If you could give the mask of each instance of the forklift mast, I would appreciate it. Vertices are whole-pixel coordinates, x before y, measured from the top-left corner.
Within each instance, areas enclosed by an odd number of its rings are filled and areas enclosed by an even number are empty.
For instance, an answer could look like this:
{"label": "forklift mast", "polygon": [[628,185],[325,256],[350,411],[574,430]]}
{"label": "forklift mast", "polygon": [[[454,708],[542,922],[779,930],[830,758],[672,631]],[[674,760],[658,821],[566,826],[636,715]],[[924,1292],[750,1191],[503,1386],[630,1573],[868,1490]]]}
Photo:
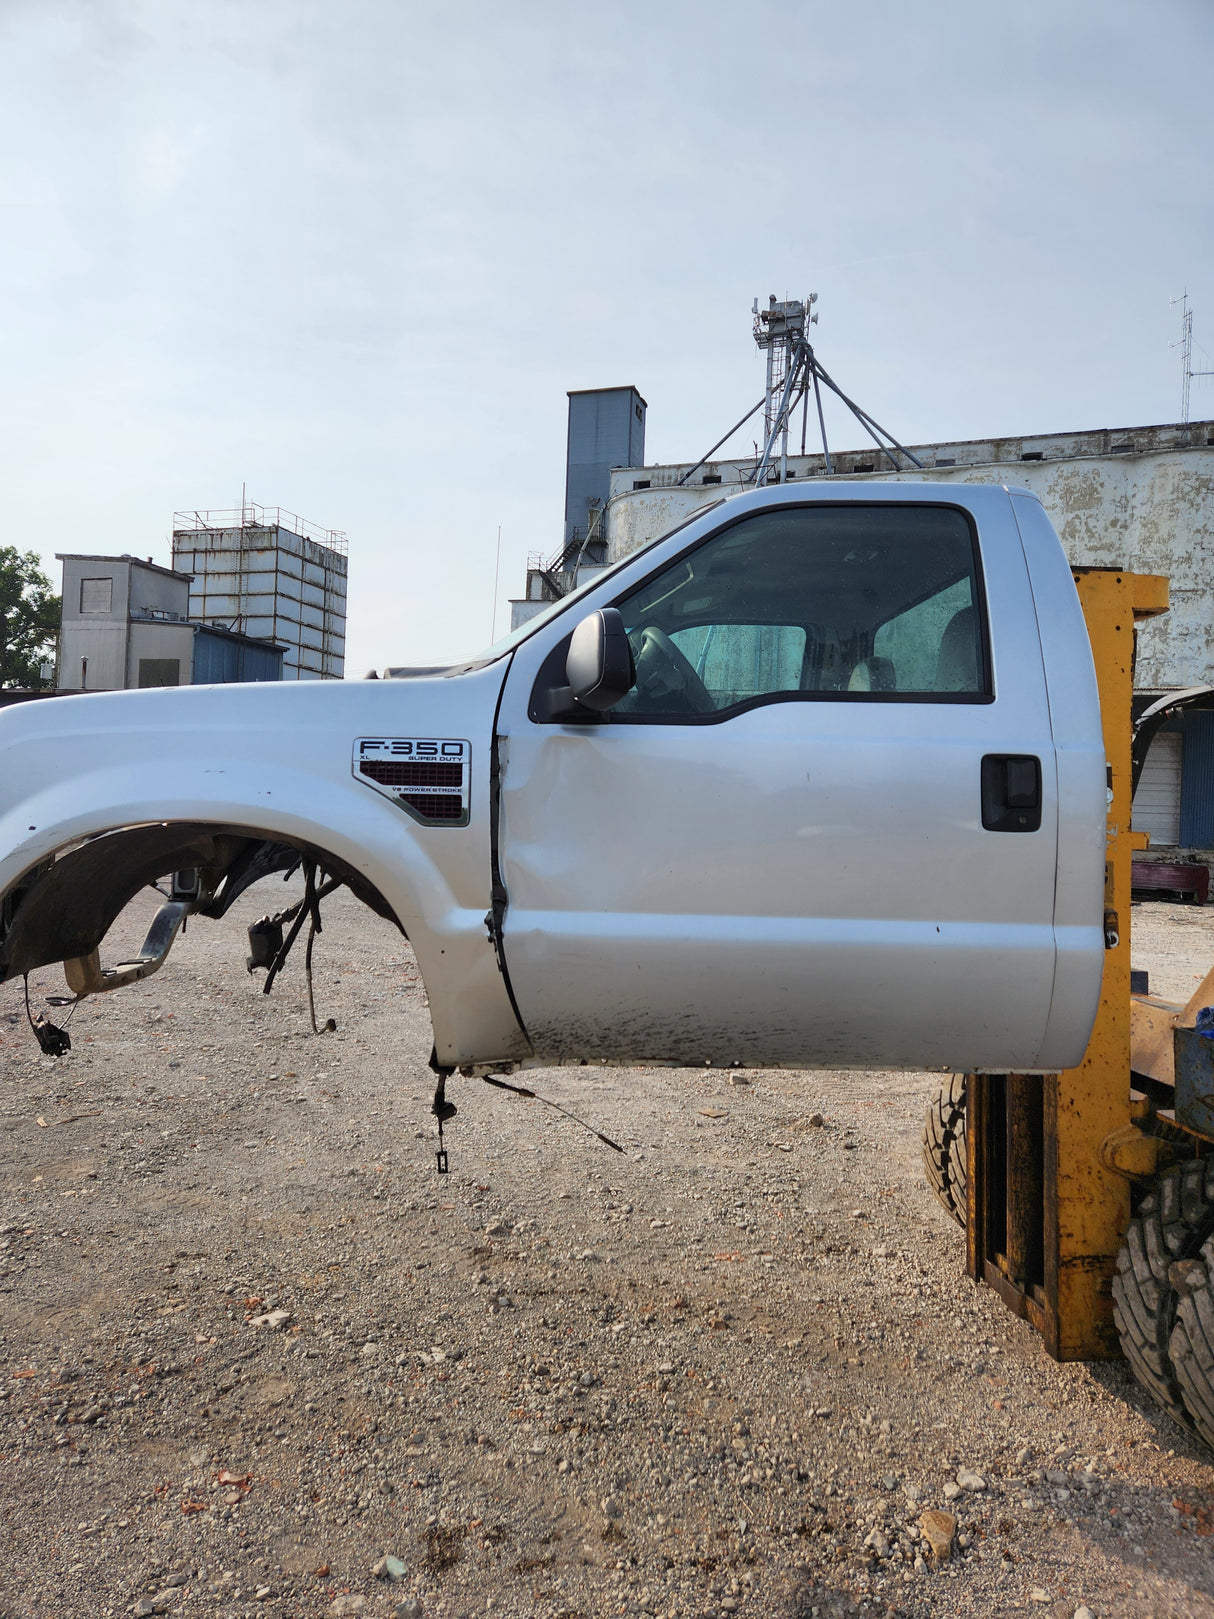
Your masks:
{"label": "forklift mast", "polygon": [[1064,1361],[1117,1357],[1120,1351],[1113,1315],[1112,1281],[1131,1214],[1131,1187],[1157,1173],[1166,1125],[1176,1126],[1168,1108],[1132,1086],[1130,947],[1131,855],[1147,838],[1130,830],[1133,778],[1131,709],[1136,623],[1168,610],[1167,578],[1109,569],[1073,569],[1093,652],[1099,688],[1109,787],[1104,911],[1106,947],[1099,1012],[1085,1056],[1078,1067],[1052,1075],[976,1074],[967,1076],[967,1269],[972,1279],[996,1290],[1010,1309],[1037,1328],[1051,1357]]}

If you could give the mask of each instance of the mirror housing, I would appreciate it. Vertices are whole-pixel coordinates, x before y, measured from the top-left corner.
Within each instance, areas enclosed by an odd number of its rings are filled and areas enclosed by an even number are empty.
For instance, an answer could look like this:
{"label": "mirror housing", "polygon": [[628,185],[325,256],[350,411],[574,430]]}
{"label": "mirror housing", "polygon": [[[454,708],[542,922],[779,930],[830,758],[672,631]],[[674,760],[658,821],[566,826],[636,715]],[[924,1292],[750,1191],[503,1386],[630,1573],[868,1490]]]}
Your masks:
{"label": "mirror housing", "polygon": [[633,688],[636,679],[635,664],[622,617],[618,609],[608,607],[591,613],[577,625],[571,637],[566,662],[566,685],[549,692],[548,717],[552,719],[586,720],[608,710]]}

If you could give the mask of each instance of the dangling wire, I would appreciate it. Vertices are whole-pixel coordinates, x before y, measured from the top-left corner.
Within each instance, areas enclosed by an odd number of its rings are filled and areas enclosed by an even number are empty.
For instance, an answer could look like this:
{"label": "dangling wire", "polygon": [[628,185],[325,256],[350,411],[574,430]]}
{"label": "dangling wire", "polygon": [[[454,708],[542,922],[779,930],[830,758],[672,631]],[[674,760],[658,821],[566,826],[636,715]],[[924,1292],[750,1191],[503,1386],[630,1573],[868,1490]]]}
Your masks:
{"label": "dangling wire", "polygon": [[319,901],[343,885],[343,878],[331,878],[316,888],[316,862],[304,859],[305,895],[303,899],[273,919],[280,923],[294,918],[290,929],[268,970],[262,993],[268,995],[302,928],[305,919],[310,917],[316,932],[321,931]]}
{"label": "dangling wire", "polygon": [[334,1032],[337,1026],[335,1018],[329,1017],[323,1026],[318,1025],[315,1011],[312,960],[313,942],[320,929],[317,917],[313,918],[309,930],[305,952],[305,971],[310,1017],[314,1035],[323,1032]]}
{"label": "dangling wire", "polygon": [[[323,1031],[316,1019],[312,963],[313,947],[316,936],[323,931],[316,882],[317,866],[312,860],[304,860],[305,894],[299,920],[306,914],[309,919],[309,928],[305,951],[305,973],[310,1017],[313,1033],[318,1034]],[[336,1028],[336,1021],[329,1017],[323,1026],[325,1032],[333,1032]],[[290,944],[289,940],[284,946],[281,959],[284,959]],[[296,929],[292,931],[291,940],[295,935]]]}
{"label": "dangling wire", "polygon": [[504,1080],[490,1075],[481,1075],[484,1082],[492,1086],[508,1091],[525,1099],[535,1099],[562,1114],[585,1129],[610,1148],[623,1155],[625,1149],[588,1123],[561,1105],[527,1088],[511,1084]]}

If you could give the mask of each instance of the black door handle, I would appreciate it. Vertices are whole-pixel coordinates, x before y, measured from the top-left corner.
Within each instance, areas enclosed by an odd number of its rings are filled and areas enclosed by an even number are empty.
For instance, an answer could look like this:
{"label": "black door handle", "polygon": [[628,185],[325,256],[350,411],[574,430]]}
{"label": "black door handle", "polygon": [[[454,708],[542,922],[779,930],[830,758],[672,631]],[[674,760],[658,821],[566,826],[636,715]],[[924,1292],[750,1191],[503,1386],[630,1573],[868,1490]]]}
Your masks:
{"label": "black door handle", "polygon": [[1030,832],[1040,829],[1042,805],[1042,778],[1040,761],[1036,756],[1016,755],[986,755],[981,762],[981,800],[982,824],[985,830],[1004,832]]}

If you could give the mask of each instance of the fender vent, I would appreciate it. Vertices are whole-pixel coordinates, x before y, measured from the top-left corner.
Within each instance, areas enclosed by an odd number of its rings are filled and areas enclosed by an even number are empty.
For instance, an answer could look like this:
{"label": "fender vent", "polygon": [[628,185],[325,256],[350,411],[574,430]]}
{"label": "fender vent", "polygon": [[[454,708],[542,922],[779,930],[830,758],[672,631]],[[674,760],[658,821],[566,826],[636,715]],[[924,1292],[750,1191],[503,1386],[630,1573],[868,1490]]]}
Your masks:
{"label": "fender vent", "polygon": [[463,764],[455,764],[365,760],[360,762],[360,773],[383,785],[414,788],[433,787],[461,788],[463,781]]}
{"label": "fender vent", "polygon": [[447,822],[460,821],[464,814],[460,797],[410,792],[406,792],[401,795],[402,801],[418,814],[428,820]]}
{"label": "fender vent", "polygon": [[354,743],[353,770],[356,777],[389,798],[422,824],[438,826],[467,825],[470,811],[470,747],[466,741],[450,739],[406,738],[360,738]]}

